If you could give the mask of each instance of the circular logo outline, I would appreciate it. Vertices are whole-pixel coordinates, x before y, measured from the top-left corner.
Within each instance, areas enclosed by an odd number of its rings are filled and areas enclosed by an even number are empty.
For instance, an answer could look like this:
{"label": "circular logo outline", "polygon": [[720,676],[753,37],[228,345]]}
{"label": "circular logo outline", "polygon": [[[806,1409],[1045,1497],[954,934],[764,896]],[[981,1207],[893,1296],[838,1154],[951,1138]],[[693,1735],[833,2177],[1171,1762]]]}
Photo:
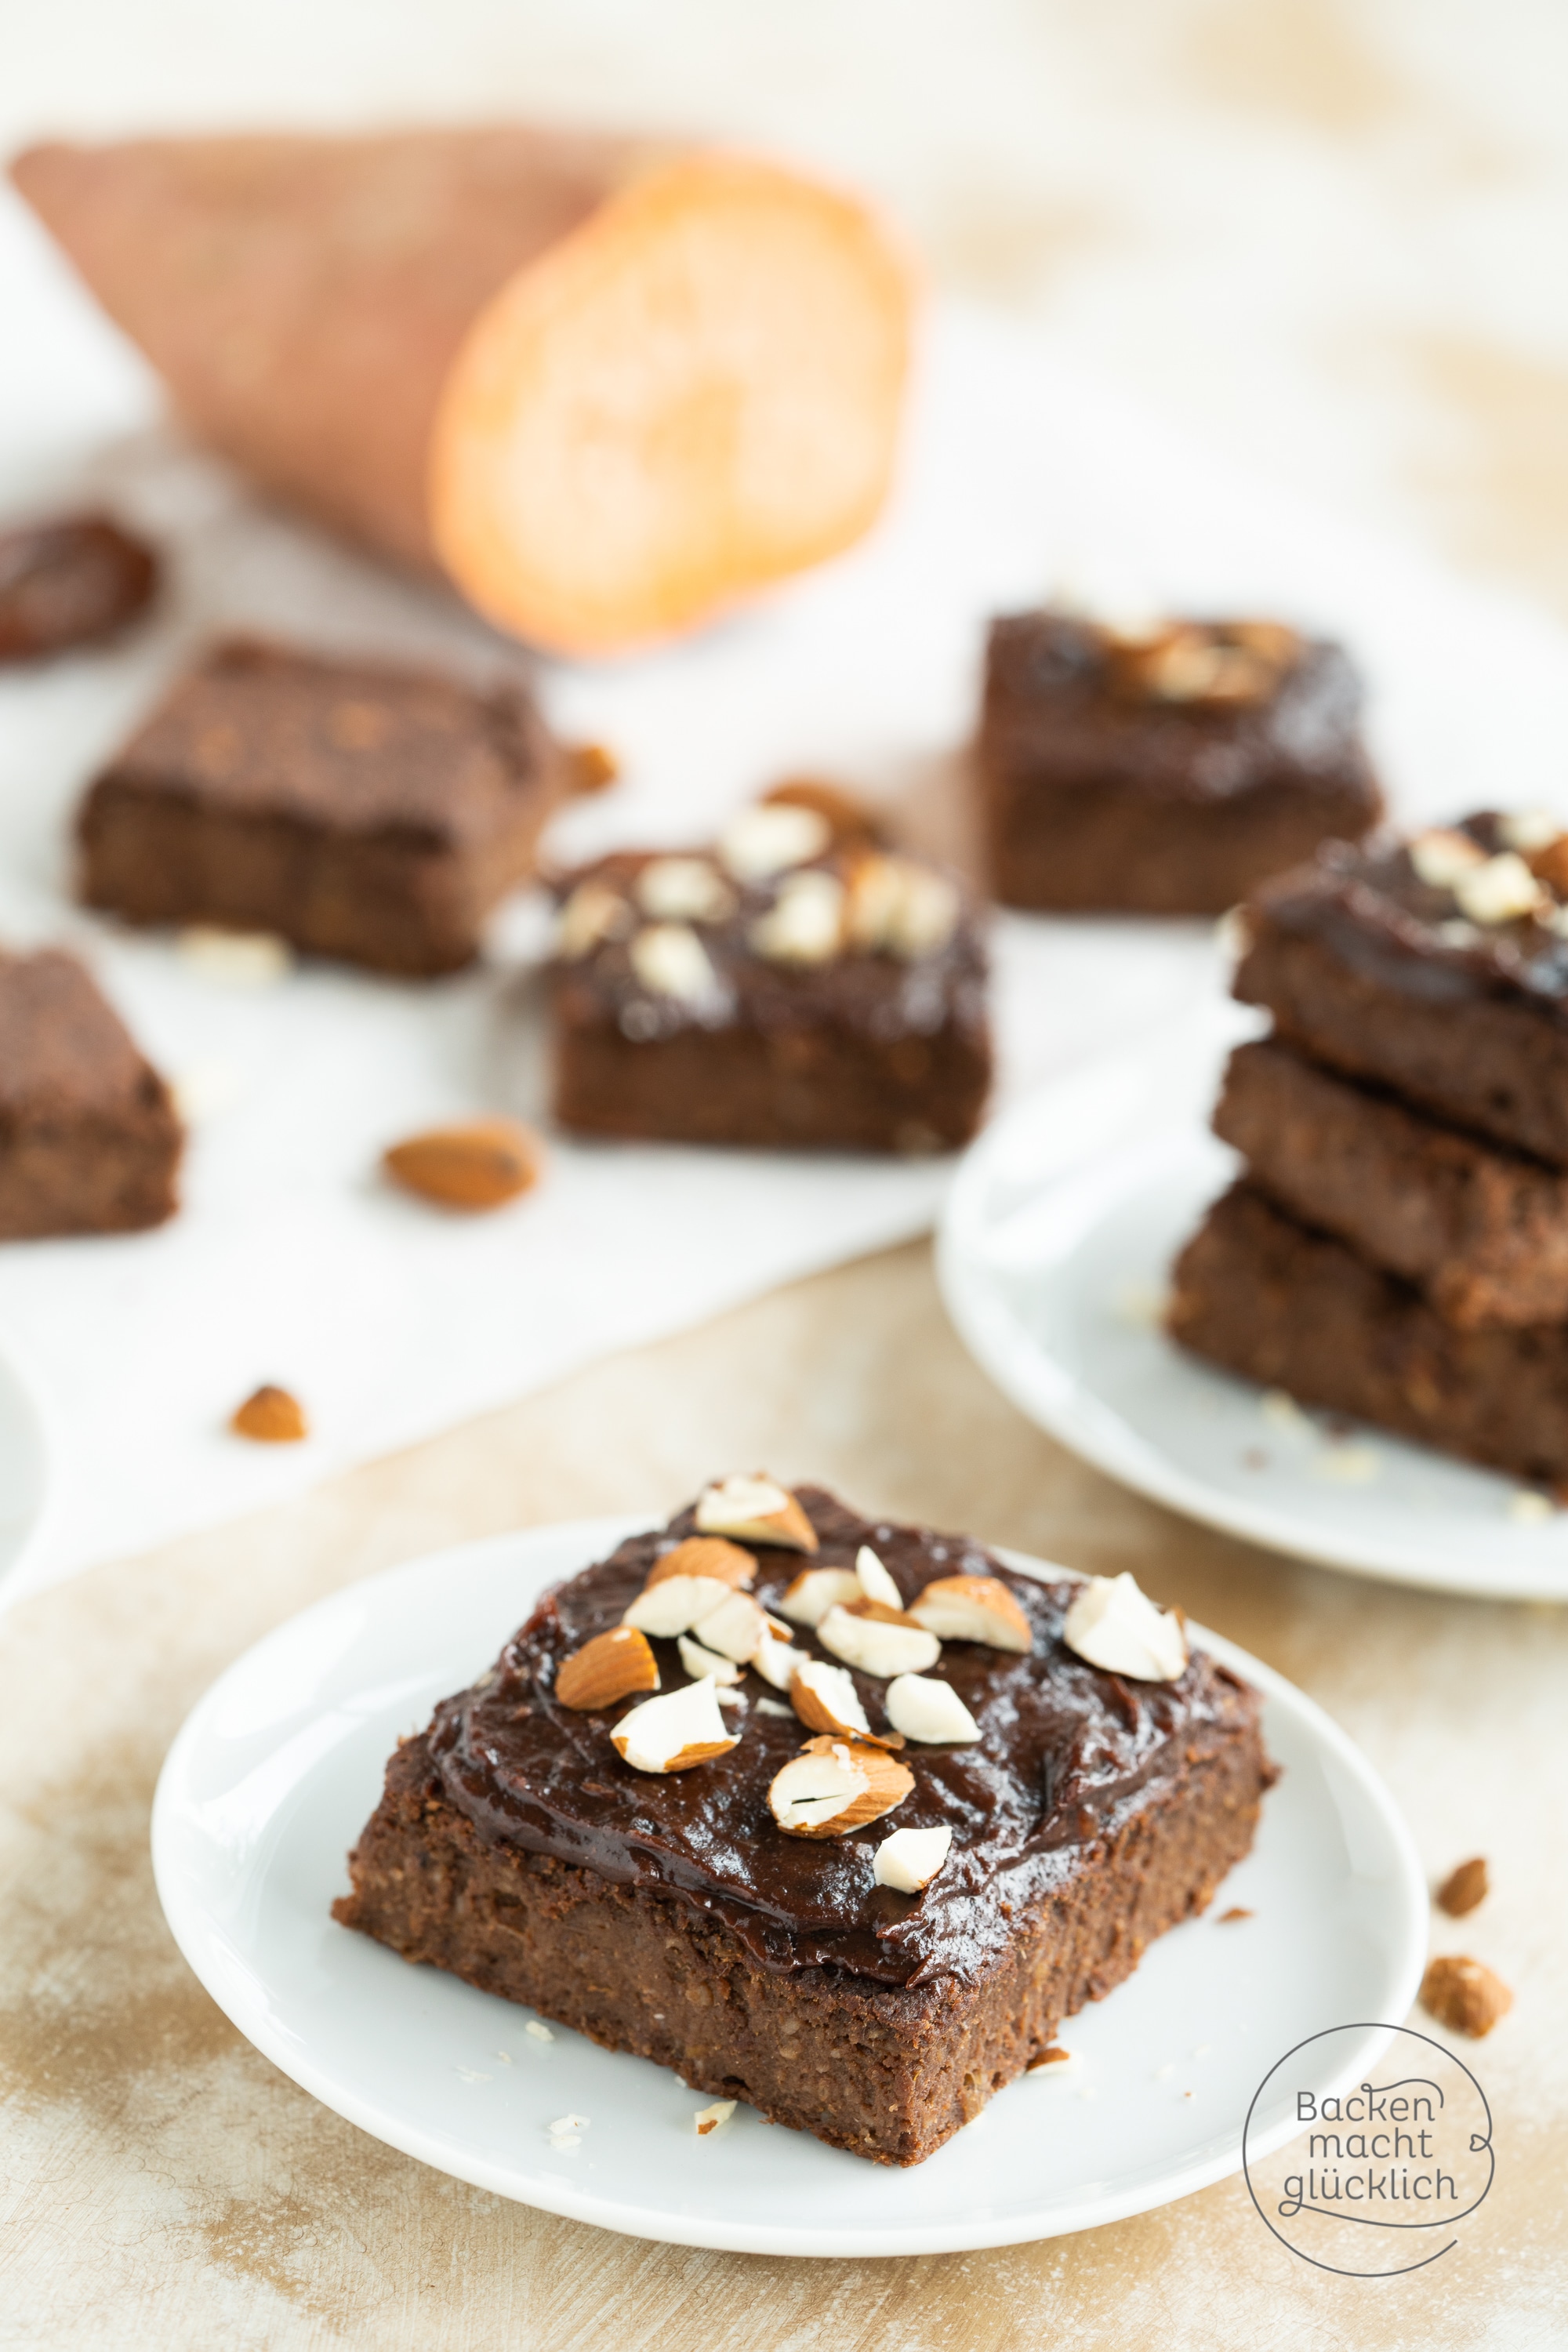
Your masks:
{"label": "circular logo outline", "polygon": [[[1256,2107],[1270,2080],[1300,2051],[1315,2042],[1342,2032],[1376,2032],[1419,2040],[1458,2066],[1471,2083],[1479,2100],[1487,2122],[1484,2135],[1470,2134],[1470,2154],[1484,2147],[1489,2158],[1487,2184],[1465,2212],[1450,2218],[1456,2222],[1470,2217],[1485,2200],[1495,2180],[1496,2158],[1492,2142],[1494,2125],[1489,2105],[1479,2080],[1461,2058],[1434,2038],[1405,2026],[1389,2026],[1385,2021],[1354,2021],[1304,2037],[1267,2071],[1249,2104],[1242,2132],[1242,2169],[1250,2199],[1266,2227],[1292,2254],[1331,2274],[1369,2280],[1411,2274],[1440,2259],[1458,2242],[1456,2237],[1420,2262],[1384,2271],[1363,2272],[1328,2263],[1298,2247],[1278,2229],[1265,2210],[1253,2181],[1247,2153],[1247,2138]],[[1360,2222],[1366,2226],[1397,2229],[1434,2228],[1434,2221],[1383,2221],[1369,2216],[1351,2214],[1332,2217]]]}

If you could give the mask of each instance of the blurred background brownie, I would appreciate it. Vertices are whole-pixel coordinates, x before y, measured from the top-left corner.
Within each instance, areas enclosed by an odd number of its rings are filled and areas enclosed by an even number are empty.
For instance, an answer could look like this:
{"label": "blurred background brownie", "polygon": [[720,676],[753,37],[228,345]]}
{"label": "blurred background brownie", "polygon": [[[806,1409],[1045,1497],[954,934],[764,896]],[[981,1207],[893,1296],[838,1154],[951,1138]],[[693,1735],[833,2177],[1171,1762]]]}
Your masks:
{"label": "blurred background brownie", "polygon": [[65,951],[47,950],[26,956],[0,956],[0,1239],[127,1231],[156,1225],[174,1214],[184,1133],[165,1083],[141,1053],[82,964]]}
{"label": "blurred background brownie", "polygon": [[0,664],[31,660],[105,640],[138,616],[152,600],[157,587],[157,563],[150,549],[102,516],[88,515],[37,522],[0,533]]}
{"label": "blurred background brownie", "polygon": [[915,1152],[956,1148],[975,1133],[992,1079],[985,957],[976,910],[953,880],[934,866],[842,835],[820,809],[785,802],[742,811],[710,854],[618,853],[576,877],[563,908],[554,974],[555,1117],[584,1134],[720,1144]]}
{"label": "blurred background brownie", "polygon": [[991,629],[976,761],[994,891],[1003,903],[1033,910],[1202,915],[1224,912],[1267,877],[1296,864],[1331,835],[1357,841],[1380,817],[1382,799],[1360,736],[1363,685],[1343,649],[1269,621],[1178,622],[1136,635],[1062,612],[1046,610],[998,618]]}
{"label": "blurred background brownie", "polygon": [[474,958],[485,919],[506,892],[532,871],[538,832],[569,783],[568,766],[525,692],[516,685],[486,693],[429,671],[319,658],[275,646],[237,640],[218,646],[172,694],[92,786],[78,819],[84,899],[137,924],[209,924],[279,933],[302,950],[404,975],[429,975],[458,969]]}

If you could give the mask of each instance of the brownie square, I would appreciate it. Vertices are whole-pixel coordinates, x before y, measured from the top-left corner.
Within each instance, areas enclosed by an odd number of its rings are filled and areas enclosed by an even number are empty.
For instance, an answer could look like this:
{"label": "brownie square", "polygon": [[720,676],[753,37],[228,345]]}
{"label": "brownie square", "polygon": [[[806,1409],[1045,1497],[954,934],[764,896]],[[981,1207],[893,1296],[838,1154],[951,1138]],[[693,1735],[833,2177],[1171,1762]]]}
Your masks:
{"label": "brownie square", "polygon": [[977,757],[979,792],[994,892],[1005,904],[1042,911],[1215,915],[1236,904],[1265,877],[1298,863],[1330,835],[1358,840],[1380,817],[1382,799],[1360,737],[1363,686],[1343,648],[1268,622],[1183,622],[1137,636],[1049,609],[1001,618],[990,629]]}
{"label": "brownie square", "polygon": [[1328,844],[1310,865],[1268,885],[1245,910],[1246,945],[1234,984],[1239,999],[1269,1009],[1279,1035],[1351,1076],[1381,1084],[1449,1122],[1564,1169],[1568,1165],[1568,846],[1552,819],[1484,813],[1404,843],[1383,839],[1361,848]]}
{"label": "brownie square", "polygon": [[[350,1859],[352,1890],[334,1915],[402,1954],[538,2010],[600,2042],[678,2069],[684,2082],[881,2163],[920,2162],[1046,2050],[1062,2019],[1124,1979],[1151,1938],[1202,1907],[1251,1842],[1271,1769],[1261,1745],[1257,1694],[1199,1652],[1173,1681],[1138,1681],[1089,1665],[1060,1638],[1075,1582],[1019,1577],[970,1539],[863,1518],[819,1488],[796,1491],[812,1554],[747,1536],[731,1538],[764,1609],[776,1612],[801,1570],[852,1572],[862,1545],[872,1547],[907,1606],[939,1579],[994,1578],[1006,1590],[1027,1650],[949,1638],[935,1672],[971,1710],[972,1742],[901,1748],[912,1788],[875,1822],[842,1834],[786,1835],[769,1803],[774,1776],[801,1753],[806,1724],[750,1664],[724,1716],[739,1744],[688,1769],[657,1772],[623,1763],[611,1737],[625,1707],[563,1704],[563,1664],[621,1622],[652,1572],[699,1524],[689,1509],[547,1594],[494,1664],[391,1758],[384,1794]],[[948,1859],[920,1894],[876,1882],[873,1850],[890,1831],[943,1825],[953,1832]],[[886,1680],[854,1670],[854,1690],[879,1738],[891,1703]],[[664,1693],[690,1679],[676,1640],[650,1639]],[[793,1609],[792,1643],[829,1664],[834,1654]]]}
{"label": "brownie square", "polygon": [[0,956],[0,1239],[135,1230],[155,1225],[171,1216],[177,1207],[176,1179],[184,1137],[167,1087],[142,1055],[82,964],[63,951],[47,950],[26,956]]}
{"label": "brownie square", "polygon": [[620,852],[576,877],[563,907],[552,982],[555,1118],[581,1135],[699,1143],[912,1153],[956,1148],[977,1131],[992,1077],[984,948],[976,908],[952,878],[922,862],[832,836],[826,817],[796,805],[747,811],[715,849],[689,855]]}
{"label": "brownie square", "polygon": [[1456,1328],[1414,1287],[1368,1264],[1342,1242],[1304,1226],[1244,1181],[1217,1202],[1176,1263],[1166,1327],[1178,1343],[1231,1371],[1284,1390],[1301,1402],[1336,1410],[1496,1469],[1557,1486],[1568,1480],[1568,1324]]}
{"label": "brownie square", "polygon": [[1237,1047],[1231,1058],[1213,1122],[1215,1132],[1245,1156],[1251,1181],[1301,1221],[1347,1242],[1373,1264],[1417,1286],[1447,1321],[1462,1328],[1490,1322],[1518,1325],[1568,1318],[1568,1175],[1410,1109],[1387,1092],[1348,1079],[1274,1040]]}
{"label": "brownie square", "polygon": [[476,955],[484,919],[503,895],[531,871],[538,832],[567,784],[565,764],[526,694],[514,686],[486,693],[426,671],[320,658],[246,640],[222,644],[173,693],[91,787],[79,817],[82,895],[88,903],[142,924],[204,923],[279,934],[302,950],[397,974],[426,976],[460,968]]}

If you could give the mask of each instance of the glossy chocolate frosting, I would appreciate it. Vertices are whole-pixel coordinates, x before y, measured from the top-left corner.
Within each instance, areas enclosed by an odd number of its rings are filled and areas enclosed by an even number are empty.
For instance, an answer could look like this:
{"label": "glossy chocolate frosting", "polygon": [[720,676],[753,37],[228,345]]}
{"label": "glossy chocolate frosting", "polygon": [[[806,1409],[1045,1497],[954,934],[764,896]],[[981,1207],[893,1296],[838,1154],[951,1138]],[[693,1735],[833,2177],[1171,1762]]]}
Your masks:
{"label": "glossy chocolate frosting", "polygon": [[[690,1004],[647,989],[637,976],[626,938],[605,939],[582,957],[556,962],[554,982],[561,1018],[574,1026],[606,1020],[635,1042],[648,1042],[685,1029],[738,1026],[776,1033],[835,1025],[879,1044],[934,1035],[951,1024],[982,1034],[985,1032],[987,959],[976,909],[965,896],[954,929],[942,944],[912,958],[847,949],[816,964],[771,961],[750,944],[751,929],[775,905],[780,886],[796,875],[818,870],[841,875],[847,860],[833,851],[760,883],[742,885],[710,859],[732,904],[721,919],[694,925],[717,978],[712,992]],[[708,856],[704,851],[626,851],[613,854],[570,877],[571,888],[590,881],[619,895],[630,905],[637,876],[657,856]]]}
{"label": "glossy chocolate frosting", "polygon": [[[908,1602],[932,1579],[961,1574],[998,1575],[1015,1593],[1035,1633],[1028,1656],[959,1641],[946,1643],[933,1673],[958,1690],[982,1729],[974,1746],[904,1749],[916,1788],[889,1815],[841,1839],[786,1837],[768,1809],[769,1782],[810,1735],[795,1716],[763,1712],[760,1701],[783,1702],[752,1670],[743,1678],[747,1706],[724,1711],[741,1743],[725,1756],[676,1775],[641,1774],[620,1761],[608,1733],[632,1703],[576,1714],[553,1698],[554,1672],[563,1657],[620,1620],[656,1559],[693,1529],[692,1512],[626,1544],[544,1598],[488,1675],[437,1707],[428,1744],[447,1795],[484,1836],[591,1868],[610,1881],[674,1895],[721,1916],[763,1966],[779,1971],[823,1964],[887,1985],[973,1977],[1009,1944],[1014,1926],[1134,1811],[1179,1785],[1188,1769],[1257,1711],[1257,1695],[1200,1652],[1174,1685],[1130,1681],[1085,1664],[1058,1638],[1074,1580],[1037,1581],[1007,1570],[969,1539],[862,1519],[821,1489],[795,1490],[821,1539],[816,1557],[755,1545],[757,1598],[773,1606],[804,1565],[850,1568],[861,1543],[877,1550]],[[874,1885],[874,1849],[893,1829],[945,1824],[954,1832],[948,1864],[921,1895]],[[854,1677],[872,1728],[886,1728],[881,1682],[858,1673]],[[673,1640],[654,1643],[664,1691],[687,1682]],[[810,1634],[797,1628],[795,1644],[827,1658]]]}
{"label": "glossy chocolate frosting", "polygon": [[[1568,912],[1551,887],[1540,915],[1481,925],[1465,919],[1453,890],[1422,881],[1405,843],[1384,836],[1359,847],[1331,841],[1308,864],[1266,887],[1247,916],[1247,926],[1316,940],[1361,976],[1426,1004],[1457,1003],[1500,996],[1526,1003],[1561,1025],[1568,1025]],[[1468,834],[1489,856],[1505,848],[1503,816],[1485,811],[1467,818],[1450,829]],[[1237,976],[1237,993],[1247,1000],[1245,961]]]}
{"label": "glossy chocolate frosting", "polygon": [[1281,668],[1272,692],[1224,708],[1199,699],[1184,702],[1128,693],[1121,681],[1118,641],[1104,627],[1067,613],[1042,611],[1005,616],[992,624],[981,734],[987,761],[1009,772],[1098,785],[1116,784],[1189,800],[1224,800],[1287,774],[1360,777],[1367,785],[1369,823],[1376,815],[1376,799],[1359,735],[1364,696],[1360,676],[1343,648],[1327,639],[1301,638],[1295,659]]}

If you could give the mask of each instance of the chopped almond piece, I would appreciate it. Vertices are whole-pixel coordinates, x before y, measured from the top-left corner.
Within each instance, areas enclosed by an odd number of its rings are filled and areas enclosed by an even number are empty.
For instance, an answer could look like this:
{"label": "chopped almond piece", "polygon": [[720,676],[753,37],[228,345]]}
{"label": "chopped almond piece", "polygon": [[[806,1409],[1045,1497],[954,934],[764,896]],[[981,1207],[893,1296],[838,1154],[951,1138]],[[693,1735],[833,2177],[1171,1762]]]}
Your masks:
{"label": "chopped almond piece", "polygon": [[705,1678],[645,1702],[624,1716],[610,1733],[612,1743],[625,1761],[637,1770],[659,1774],[683,1770],[724,1754],[738,1744],[737,1735],[731,1734],[721,1715],[714,1684]]}
{"label": "chopped almond piece", "polygon": [[901,1614],[862,1601],[848,1608],[837,1605],[827,1612],[816,1631],[824,1646],[847,1664],[883,1680],[905,1674],[921,1674],[936,1663],[941,1644],[936,1635]]}
{"label": "chopped almond piece", "polygon": [[700,1533],[742,1538],[750,1541],[812,1553],[818,1549],[818,1538],[795,1496],[762,1473],[752,1476],[735,1475],[710,1486],[698,1501],[696,1523]]}
{"label": "chopped almond piece", "polygon": [[623,1624],[598,1635],[563,1660],[556,1674],[554,1690],[560,1704],[576,1711],[597,1710],[634,1693],[657,1691],[659,1686],[658,1668],[651,1648],[643,1632]]}
{"label": "chopped almond piece", "polygon": [[879,845],[886,843],[887,832],[882,817],[867,803],[844,788],[816,778],[803,777],[784,779],[763,795],[763,804],[805,808],[824,819],[836,844],[861,843]]}
{"label": "chopped almond piece", "polygon": [[872,1731],[848,1669],[809,1658],[798,1669],[787,1687],[796,1716],[813,1731],[861,1739],[889,1748],[900,1748],[905,1744],[899,1731],[880,1735]]}
{"label": "chopped almond piece", "polygon": [[692,1631],[732,1596],[732,1588],[716,1579],[704,1576],[675,1575],[647,1586],[624,1614],[623,1622],[654,1637],[669,1639]]}
{"label": "chopped almond piece", "polygon": [[690,1576],[712,1579],[737,1589],[749,1588],[754,1580],[756,1564],[752,1555],[735,1545],[714,1538],[693,1537],[684,1539],[657,1561],[645,1581],[645,1591],[671,1577]]}
{"label": "chopped almond piece", "polygon": [[231,1431],[254,1442],[272,1444],[300,1442],[309,1436],[309,1423],[303,1408],[289,1391],[276,1385],[265,1384],[255,1391],[236,1411],[230,1420]]}
{"label": "chopped almond piece", "polygon": [[831,1608],[838,1604],[847,1607],[864,1596],[864,1590],[857,1575],[845,1570],[820,1569],[804,1570],[794,1579],[777,1605],[783,1616],[814,1630]]}
{"label": "chopped almond piece", "polygon": [[812,1837],[841,1835],[883,1815],[903,1801],[914,1786],[913,1775],[881,1748],[825,1735],[808,1742],[802,1753],[775,1774],[769,1791],[770,1806],[778,1823],[787,1834]]}
{"label": "chopped almond piece", "polygon": [[1032,1630],[1014,1594],[997,1577],[962,1575],[928,1582],[911,1604],[909,1612],[915,1622],[945,1640],[970,1640],[1011,1652],[1028,1653],[1032,1647]]}

